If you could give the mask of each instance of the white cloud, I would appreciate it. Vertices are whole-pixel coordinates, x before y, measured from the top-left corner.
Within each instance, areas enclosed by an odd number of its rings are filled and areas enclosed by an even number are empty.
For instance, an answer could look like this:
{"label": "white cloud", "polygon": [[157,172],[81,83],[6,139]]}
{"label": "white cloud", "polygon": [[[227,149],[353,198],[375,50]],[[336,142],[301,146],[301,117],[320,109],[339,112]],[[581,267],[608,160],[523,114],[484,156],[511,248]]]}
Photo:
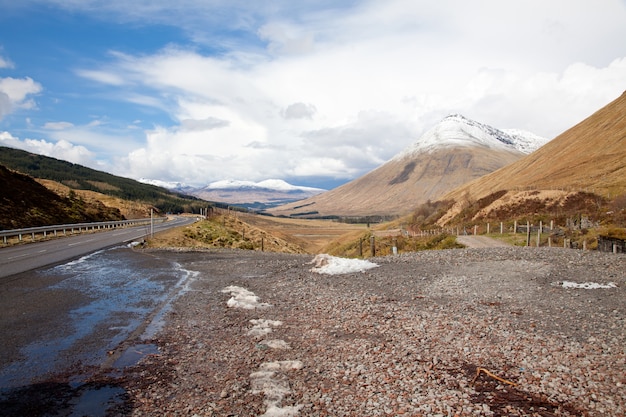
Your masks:
{"label": "white cloud", "polygon": [[74,127],[73,123],[67,122],[62,121],[60,122],[48,122],[43,125],[44,129],[55,130],[63,130],[68,129]]}
{"label": "white cloud", "polygon": [[[114,99],[136,104],[139,113],[146,107],[166,112],[173,125],[158,122],[145,135],[145,143],[137,145],[125,136],[97,135],[96,126],[58,130],[53,138],[92,148],[103,142],[117,150],[116,171],[125,175],[198,184],[229,178],[252,180],[304,176],[350,179],[367,172],[412,143],[419,135],[449,113],[460,113],[496,127],[524,129],[546,137],[554,137],[619,96],[626,87],[626,59],[622,40],[626,38],[626,7],[623,1],[613,0],[592,3],[585,0],[523,1],[478,0],[473,2],[409,0],[334,2],[302,1],[250,2],[225,0],[172,2],[153,0],[100,2],[95,0],[57,1],[59,7],[121,22],[159,23],[179,27],[200,44],[168,45],[158,51],[133,54],[112,51],[105,62],[75,72],[82,77],[103,85]],[[28,106],[28,93],[20,100],[0,88],[0,116],[18,103]],[[203,54],[207,45],[220,53]],[[143,112],[130,118],[149,119]]]}
{"label": "white cloud", "polygon": [[18,79],[10,77],[5,78],[0,78],[0,120],[6,115],[10,113],[16,108],[27,109],[31,109],[35,107],[35,102],[29,96],[39,93],[42,91],[41,85],[30,78]]}
{"label": "white cloud", "polygon": [[77,73],[79,76],[104,84],[115,86],[120,86],[124,84],[123,78],[113,73],[104,71],[94,70],[78,70]]}
{"label": "white cloud", "polygon": [[283,117],[287,119],[312,119],[317,110],[314,105],[299,102],[288,105],[282,113]]}
{"label": "white cloud", "polygon": [[14,68],[14,64],[9,60],[8,59],[1,56],[0,57],[0,68]]}
{"label": "white cloud", "polygon": [[97,167],[98,163],[95,160],[95,154],[83,146],[76,146],[67,141],[63,140],[55,142],[51,142],[41,139],[20,139],[5,131],[0,133],[0,145],[24,150],[30,152],[60,159],[75,163],[93,167]]}

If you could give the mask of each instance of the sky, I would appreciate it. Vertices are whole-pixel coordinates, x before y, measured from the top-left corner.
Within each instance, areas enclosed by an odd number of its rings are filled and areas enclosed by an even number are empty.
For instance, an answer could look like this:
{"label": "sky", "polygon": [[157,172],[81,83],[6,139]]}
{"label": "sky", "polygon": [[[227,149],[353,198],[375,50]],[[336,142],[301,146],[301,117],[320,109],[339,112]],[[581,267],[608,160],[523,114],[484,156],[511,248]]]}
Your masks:
{"label": "sky", "polygon": [[199,186],[222,180],[258,181],[277,178],[294,184],[330,189],[373,170],[416,141],[425,132],[449,114],[457,113],[500,129],[522,129],[552,139],[620,96],[626,87],[626,0],[475,0],[384,0],[299,0],[256,1],[224,0],[19,0],[0,0],[0,145],[28,150],[134,179],[147,178]]}

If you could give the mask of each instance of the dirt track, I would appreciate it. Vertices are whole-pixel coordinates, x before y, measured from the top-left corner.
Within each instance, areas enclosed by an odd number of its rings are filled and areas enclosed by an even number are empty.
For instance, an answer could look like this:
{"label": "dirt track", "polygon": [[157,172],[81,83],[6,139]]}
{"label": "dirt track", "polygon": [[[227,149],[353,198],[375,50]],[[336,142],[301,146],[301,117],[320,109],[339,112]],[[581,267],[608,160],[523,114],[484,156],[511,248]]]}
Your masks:
{"label": "dirt track", "polygon": [[465,235],[467,236],[457,236],[457,242],[464,245],[468,248],[487,248],[504,247],[511,246],[506,243],[499,240],[494,239],[484,236]]}

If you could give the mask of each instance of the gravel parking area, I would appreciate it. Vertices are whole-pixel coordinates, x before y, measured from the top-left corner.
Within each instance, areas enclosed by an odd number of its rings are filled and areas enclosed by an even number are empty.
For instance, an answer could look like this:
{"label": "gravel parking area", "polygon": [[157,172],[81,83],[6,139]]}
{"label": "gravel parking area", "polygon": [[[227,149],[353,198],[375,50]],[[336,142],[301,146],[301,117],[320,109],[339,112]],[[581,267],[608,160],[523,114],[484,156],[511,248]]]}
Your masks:
{"label": "gravel parking area", "polygon": [[369,260],[380,266],[366,271],[339,275],[312,273],[311,256],[238,251],[156,252],[156,256],[173,257],[185,268],[200,272],[188,291],[178,298],[154,342],[160,353],[144,358],[140,364],[126,371],[124,382],[134,416],[297,416],[597,416],[626,414],[626,256],[555,248],[526,248],[512,247],[421,252]]}

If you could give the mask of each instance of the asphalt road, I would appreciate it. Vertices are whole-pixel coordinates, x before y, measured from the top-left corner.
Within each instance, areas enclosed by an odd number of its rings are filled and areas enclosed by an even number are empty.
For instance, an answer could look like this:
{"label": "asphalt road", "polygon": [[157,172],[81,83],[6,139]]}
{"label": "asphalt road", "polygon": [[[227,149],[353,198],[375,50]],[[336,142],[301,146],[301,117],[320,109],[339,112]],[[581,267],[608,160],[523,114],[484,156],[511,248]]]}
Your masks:
{"label": "asphalt road", "polygon": [[[8,247],[0,248],[0,278],[2,278],[48,265],[51,265],[72,259],[109,247],[141,239],[150,234],[150,226],[137,226],[126,228],[95,232]],[[196,218],[182,217],[174,217],[166,222],[154,224],[154,233],[176,227],[184,226],[194,222]]]}

